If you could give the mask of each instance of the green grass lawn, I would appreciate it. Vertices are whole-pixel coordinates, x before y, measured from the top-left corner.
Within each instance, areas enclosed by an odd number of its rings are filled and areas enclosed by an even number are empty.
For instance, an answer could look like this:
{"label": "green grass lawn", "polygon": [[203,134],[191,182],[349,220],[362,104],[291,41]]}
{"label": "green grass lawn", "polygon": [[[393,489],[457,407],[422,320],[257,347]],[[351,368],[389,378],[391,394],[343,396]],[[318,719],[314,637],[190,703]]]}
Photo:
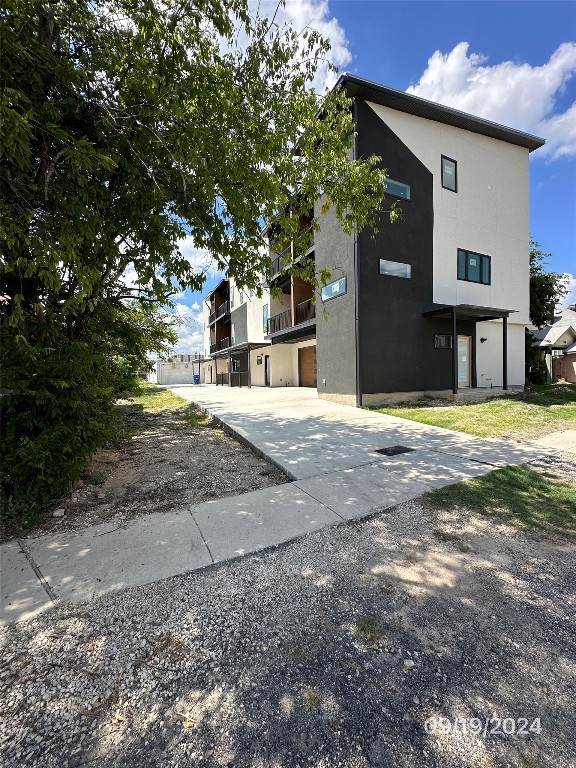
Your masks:
{"label": "green grass lawn", "polygon": [[561,385],[537,385],[531,392],[492,399],[481,403],[440,405],[431,406],[428,400],[412,404],[406,403],[379,409],[377,411],[420,422],[484,437],[507,436],[532,437],[564,429],[576,429],[576,384],[563,384]]}
{"label": "green grass lawn", "polygon": [[521,530],[537,530],[576,536],[576,486],[547,476],[543,473],[519,466],[496,470],[486,475],[468,480],[462,483],[431,491],[424,497],[433,507],[445,510],[464,508],[482,514],[499,516]]}
{"label": "green grass lawn", "polygon": [[169,426],[174,429],[182,429],[204,427],[211,426],[211,420],[195,406],[168,390],[160,389],[157,385],[141,382],[138,389],[130,395],[130,400],[136,405],[140,406],[143,411],[157,414],[178,417],[178,421],[172,422]]}

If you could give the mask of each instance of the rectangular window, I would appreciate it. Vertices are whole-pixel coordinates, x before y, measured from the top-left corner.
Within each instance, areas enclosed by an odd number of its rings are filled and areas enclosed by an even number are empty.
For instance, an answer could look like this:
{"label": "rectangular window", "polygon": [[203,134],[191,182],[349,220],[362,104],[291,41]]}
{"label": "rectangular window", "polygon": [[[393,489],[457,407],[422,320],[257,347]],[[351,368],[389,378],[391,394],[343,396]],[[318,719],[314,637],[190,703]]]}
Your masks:
{"label": "rectangular window", "polygon": [[436,334],[434,336],[434,347],[437,349],[452,349],[452,335]]}
{"label": "rectangular window", "polygon": [[263,306],[263,329],[264,333],[268,333],[269,310],[269,305],[267,304]]}
{"label": "rectangular window", "polygon": [[234,286],[230,286],[230,306],[231,308],[234,307]]}
{"label": "rectangular window", "polygon": [[388,178],[385,180],[386,188],[386,194],[406,200],[410,200],[411,190],[410,186],[406,184]]}
{"label": "rectangular window", "polygon": [[232,346],[235,345],[236,341],[235,330],[235,324],[233,323],[231,324],[230,337],[230,341]]}
{"label": "rectangular window", "polygon": [[327,301],[342,295],[346,294],[347,290],[346,277],[340,279],[322,287],[321,294],[322,301]]}
{"label": "rectangular window", "polygon": [[451,191],[457,192],[457,162],[454,160],[445,156],[441,156],[441,173],[442,187]]}
{"label": "rectangular window", "polygon": [[233,372],[240,372],[241,370],[241,361],[238,359],[233,359],[232,361],[233,369],[232,367]]}
{"label": "rectangular window", "polygon": [[397,277],[407,279],[411,279],[411,265],[409,264],[396,262],[383,259],[379,259],[379,274]]}
{"label": "rectangular window", "polygon": [[462,249],[458,249],[457,264],[457,276],[459,280],[478,283],[486,285],[490,285],[491,281],[491,260],[489,256],[468,251]]}

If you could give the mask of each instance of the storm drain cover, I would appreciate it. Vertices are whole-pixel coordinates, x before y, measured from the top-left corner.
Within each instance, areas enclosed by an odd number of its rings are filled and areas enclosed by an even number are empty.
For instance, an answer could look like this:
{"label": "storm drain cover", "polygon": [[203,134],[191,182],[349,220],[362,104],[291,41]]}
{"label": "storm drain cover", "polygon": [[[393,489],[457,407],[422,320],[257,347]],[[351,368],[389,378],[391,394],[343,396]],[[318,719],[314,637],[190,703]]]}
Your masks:
{"label": "storm drain cover", "polygon": [[397,445],[398,446],[385,447],[387,448],[376,449],[375,452],[384,455],[389,456],[393,456],[414,451],[414,449],[405,446]]}

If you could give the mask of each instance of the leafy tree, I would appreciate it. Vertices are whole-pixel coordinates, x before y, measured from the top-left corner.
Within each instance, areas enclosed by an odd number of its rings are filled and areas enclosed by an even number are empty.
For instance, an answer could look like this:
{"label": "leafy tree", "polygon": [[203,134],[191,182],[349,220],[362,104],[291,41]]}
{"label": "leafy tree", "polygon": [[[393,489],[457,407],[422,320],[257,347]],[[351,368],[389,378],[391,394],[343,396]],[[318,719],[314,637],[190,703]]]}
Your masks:
{"label": "leafy tree", "polygon": [[545,270],[546,260],[552,255],[542,251],[539,243],[531,238],[530,243],[530,320],[535,327],[540,328],[553,322],[554,308],[561,298],[567,294],[566,280],[565,276],[559,273],[549,272]]}
{"label": "leafy tree", "polygon": [[[3,425],[1,482],[5,506],[12,510],[35,509],[61,493],[93,449],[113,434],[112,405],[122,378],[110,352],[141,355],[147,307],[165,306],[176,287],[200,289],[205,277],[179,252],[178,241],[191,234],[197,247],[209,249],[221,268],[246,287],[260,290],[259,277],[269,266],[259,222],[266,221],[296,243],[296,256],[306,250],[305,238],[298,238],[300,218],[319,197],[334,208],[346,231],[373,224],[384,192],[384,176],[376,157],[350,161],[354,130],[349,102],[343,93],[333,92],[321,98],[309,87],[330,45],[315,32],[280,29],[267,18],[252,17],[244,0],[5,0],[0,11],[1,38],[0,53],[0,323],[4,397],[0,397]],[[121,277],[131,264],[136,272],[137,288],[127,288]],[[170,340],[149,315],[157,341]],[[301,269],[311,281],[319,280],[309,262]],[[238,35],[247,42],[237,48]],[[125,304],[134,296],[138,305]]]}

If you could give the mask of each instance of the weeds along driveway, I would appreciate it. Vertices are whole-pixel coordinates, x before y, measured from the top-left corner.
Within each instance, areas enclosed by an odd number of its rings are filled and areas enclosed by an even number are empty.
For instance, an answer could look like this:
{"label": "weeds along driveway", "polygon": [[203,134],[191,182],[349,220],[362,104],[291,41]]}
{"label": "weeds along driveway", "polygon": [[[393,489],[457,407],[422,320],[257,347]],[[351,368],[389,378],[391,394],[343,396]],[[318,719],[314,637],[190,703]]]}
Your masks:
{"label": "weeds along driveway", "polygon": [[5,768],[52,768],[84,766],[139,768],[143,766],[295,768],[572,768],[576,747],[573,715],[576,684],[574,546],[567,541],[522,533],[490,517],[436,512],[416,499],[358,524],[320,530],[276,550],[78,604],[70,604],[1,631],[3,707],[0,758]]}

